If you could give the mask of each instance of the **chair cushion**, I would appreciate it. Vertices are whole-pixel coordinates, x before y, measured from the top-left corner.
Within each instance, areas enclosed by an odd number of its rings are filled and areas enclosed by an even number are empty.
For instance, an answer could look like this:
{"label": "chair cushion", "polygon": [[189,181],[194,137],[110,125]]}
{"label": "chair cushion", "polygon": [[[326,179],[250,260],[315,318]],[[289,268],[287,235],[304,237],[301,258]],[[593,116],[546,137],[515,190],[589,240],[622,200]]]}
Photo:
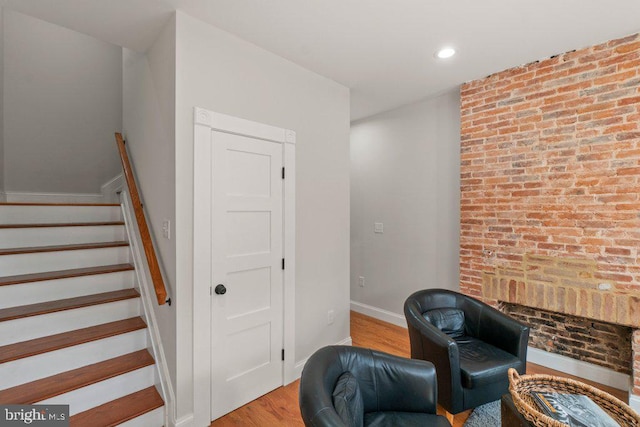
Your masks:
{"label": "chair cushion", "polygon": [[363,402],[357,379],[349,372],[345,372],[339,377],[333,392],[333,405],[336,411],[345,424],[350,427],[363,427],[364,407]]}
{"label": "chair cushion", "polygon": [[432,427],[450,427],[449,423],[445,417],[431,414],[404,412],[374,412],[365,414],[364,419],[364,425],[368,427],[390,427],[409,426]]}
{"label": "chair cushion", "polygon": [[507,379],[507,372],[509,368],[521,369],[522,363],[519,358],[507,352],[473,337],[464,336],[455,339],[458,345],[460,359],[461,379],[463,387],[471,389]]}
{"label": "chair cushion", "polygon": [[430,310],[424,312],[423,315],[425,319],[450,337],[455,339],[464,335],[465,314],[462,310],[454,308],[439,308]]}

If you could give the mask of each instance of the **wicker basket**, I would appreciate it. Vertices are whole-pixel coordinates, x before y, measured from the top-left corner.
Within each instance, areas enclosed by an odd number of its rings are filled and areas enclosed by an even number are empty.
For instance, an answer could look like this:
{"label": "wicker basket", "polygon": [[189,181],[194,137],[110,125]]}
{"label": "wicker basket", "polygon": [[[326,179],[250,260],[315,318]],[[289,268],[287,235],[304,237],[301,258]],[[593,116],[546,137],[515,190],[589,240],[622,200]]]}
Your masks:
{"label": "wicker basket", "polygon": [[520,376],[515,369],[511,368],[508,373],[510,385],[509,390],[515,405],[519,412],[528,420],[537,427],[567,427],[567,424],[558,421],[542,413],[538,408],[530,393],[534,391],[548,391],[573,394],[581,394],[587,396],[603,409],[617,422],[623,427],[632,426],[640,426],[640,416],[626,404],[609,394],[589,385],[571,379],[547,375],[526,375]]}

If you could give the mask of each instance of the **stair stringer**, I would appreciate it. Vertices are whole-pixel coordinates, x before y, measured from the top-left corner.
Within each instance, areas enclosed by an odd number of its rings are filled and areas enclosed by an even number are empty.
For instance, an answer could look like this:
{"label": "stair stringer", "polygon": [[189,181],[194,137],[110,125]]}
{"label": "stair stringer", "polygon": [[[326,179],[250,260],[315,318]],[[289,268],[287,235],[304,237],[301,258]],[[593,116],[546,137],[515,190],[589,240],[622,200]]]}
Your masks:
{"label": "stair stringer", "polygon": [[[157,304],[153,283],[146,258],[131,199],[126,186],[120,194],[120,198],[125,226],[126,233],[130,243],[130,249],[135,270],[134,287],[140,292],[143,312],[142,316],[146,323],[149,336],[150,351],[155,359],[161,394],[165,403],[164,420],[164,426],[176,426],[175,408],[176,402],[175,395],[171,381],[168,366],[154,309]],[[159,309],[171,309],[168,303]]]}

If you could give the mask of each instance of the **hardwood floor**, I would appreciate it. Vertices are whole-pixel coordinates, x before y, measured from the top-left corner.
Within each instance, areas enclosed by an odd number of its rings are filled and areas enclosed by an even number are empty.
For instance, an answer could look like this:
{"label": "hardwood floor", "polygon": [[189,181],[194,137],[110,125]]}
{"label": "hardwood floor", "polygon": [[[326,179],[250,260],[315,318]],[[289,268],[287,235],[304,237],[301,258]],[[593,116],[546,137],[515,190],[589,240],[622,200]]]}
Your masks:
{"label": "hardwood floor", "polygon": [[[244,426],[266,427],[273,426],[303,426],[298,405],[298,394],[299,380],[284,387],[279,388],[212,422],[211,427]],[[410,357],[409,339],[406,329],[351,311],[351,334],[354,346],[366,347],[405,357]],[[566,376],[594,385],[626,402],[628,401],[626,392],[565,374],[539,365],[527,363],[527,374],[546,374]],[[471,411],[466,411],[455,416],[453,427],[462,427]],[[438,413],[444,413],[440,407]]]}

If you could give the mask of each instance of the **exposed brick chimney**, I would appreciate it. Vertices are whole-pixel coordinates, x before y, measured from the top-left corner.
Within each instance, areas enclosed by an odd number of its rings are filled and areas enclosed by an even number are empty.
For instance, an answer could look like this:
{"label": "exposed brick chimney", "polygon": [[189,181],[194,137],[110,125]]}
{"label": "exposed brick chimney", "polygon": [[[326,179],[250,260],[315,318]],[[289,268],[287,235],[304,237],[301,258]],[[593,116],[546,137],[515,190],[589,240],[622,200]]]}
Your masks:
{"label": "exposed brick chimney", "polygon": [[564,54],[501,72],[463,85],[461,89],[461,230],[460,279],[462,292],[495,303],[499,301],[633,328],[632,348],[636,358],[633,368],[634,394],[640,395],[640,261],[638,250],[640,243],[640,35],[634,35]]}

